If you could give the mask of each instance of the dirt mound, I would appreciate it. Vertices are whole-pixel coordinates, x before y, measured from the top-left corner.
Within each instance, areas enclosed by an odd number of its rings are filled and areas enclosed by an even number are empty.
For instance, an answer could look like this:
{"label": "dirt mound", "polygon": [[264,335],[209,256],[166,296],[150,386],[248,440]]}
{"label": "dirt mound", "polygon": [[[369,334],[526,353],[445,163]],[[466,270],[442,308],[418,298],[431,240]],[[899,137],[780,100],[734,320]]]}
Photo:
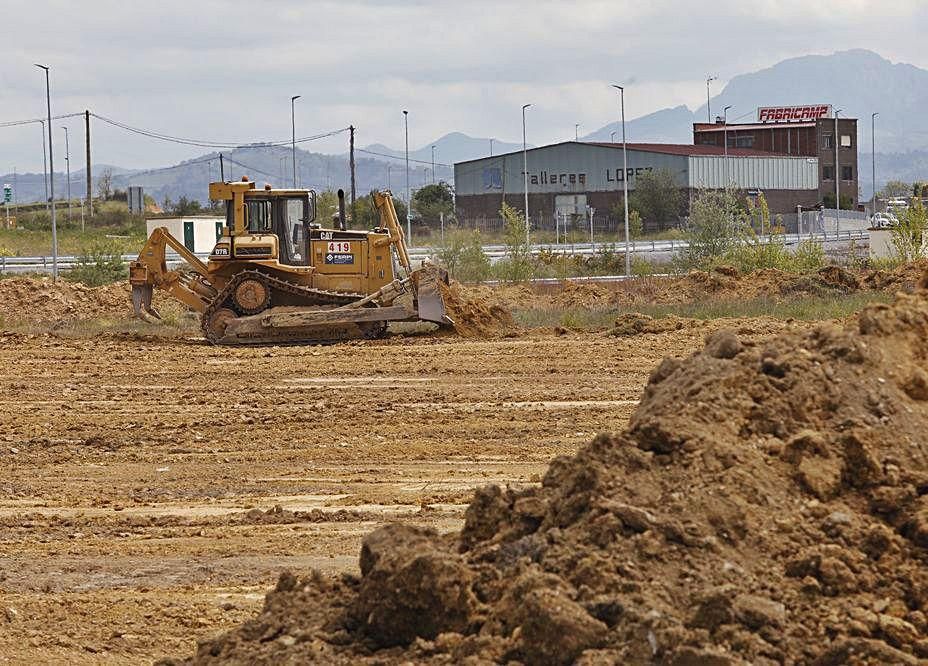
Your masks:
{"label": "dirt mound", "polygon": [[441,285],[441,291],[447,314],[454,322],[454,329],[460,335],[466,337],[483,337],[507,334],[518,330],[511,314],[489,287],[465,288],[459,283],[453,281],[449,286]]}
{"label": "dirt mound", "polygon": [[283,576],[260,615],[237,630],[200,644],[195,663],[479,663],[513,660],[536,664],[666,664],[670,666],[798,663],[811,664],[916,664],[928,659],[928,427],[928,296],[924,292],[864,310],[852,327],[827,324],[753,344],[727,329],[710,334],[702,351],[685,360],[666,358],[653,372],[627,429],[619,435],[601,435],[573,456],[554,459],[540,486],[522,489],[489,487],[477,490],[460,533],[443,535],[391,525],[368,536],[361,552],[361,577]]}
{"label": "dirt mound", "polygon": [[10,278],[0,280],[0,316],[6,323],[40,323],[99,317],[128,317],[132,315],[131,292],[127,283],[118,283],[102,287],[93,288],[59,279],[56,283],[49,278],[40,279],[28,278]]}
{"label": "dirt mound", "polygon": [[917,287],[928,269],[928,259],[923,259],[894,268],[890,270],[870,270],[863,273],[861,277],[861,283],[864,288],[874,290],[911,292]]}
{"label": "dirt mound", "polygon": [[552,301],[553,305],[560,308],[575,308],[594,309],[608,307],[613,301],[613,292],[607,288],[598,284],[573,282],[564,282],[560,291],[553,296]]}
{"label": "dirt mound", "polygon": [[614,326],[609,333],[616,336],[631,336],[646,333],[664,333],[698,326],[702,323],[696,320],[670,316],[656,319],[648,315],[637,313],[625,313],[616,318]]}

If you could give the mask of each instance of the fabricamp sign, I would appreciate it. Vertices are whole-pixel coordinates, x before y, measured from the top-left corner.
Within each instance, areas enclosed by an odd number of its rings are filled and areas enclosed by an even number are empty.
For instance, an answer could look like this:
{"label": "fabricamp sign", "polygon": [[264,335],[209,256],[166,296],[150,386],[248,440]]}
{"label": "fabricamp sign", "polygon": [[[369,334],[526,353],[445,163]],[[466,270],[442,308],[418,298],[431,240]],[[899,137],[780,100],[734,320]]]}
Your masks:
{"label": "fabricamp sign", "polygon": [[832,117],[832,105],[821,104],[819,105],[762,107],[757,108],[757,121],[763,123],[788,122],[807,122]]}

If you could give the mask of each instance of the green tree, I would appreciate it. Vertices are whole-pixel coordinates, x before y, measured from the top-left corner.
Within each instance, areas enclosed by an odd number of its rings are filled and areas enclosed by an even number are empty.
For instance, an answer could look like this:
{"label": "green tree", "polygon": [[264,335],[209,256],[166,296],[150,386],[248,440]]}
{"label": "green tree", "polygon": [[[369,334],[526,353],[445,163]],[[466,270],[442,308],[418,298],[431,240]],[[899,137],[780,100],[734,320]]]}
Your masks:
{"label": "green tree", "polygon": [[912,185],[899,180],[890,180],[885,185],[879,194],[879,198],[887,199],[908,196],[911,191],[912,193]]}
{"label": "green tree", "polygon": [[199,201],[189,199],[185,196],[181,196],[170,211],[170,213],[176,216],[187,216],[198,215],[203,212],[203,208]]}
{"label": "green tree", "polygon": [[676,260],[683,269],[707,269],[717,264],[738,244],[744,224],[744,210],[736,191],[732,189],[723,190],[702,190],[694,196],[685,235],[689,245],[679,253]]}
{"label": "green tree", "polygon": [[683,194],[680,188],[675,182],[673,173],[667,169],[657,169],[637,176],[635,190],[629,194],[629,207],[638,212],[643,222],[660,224],[677,221],[681,215],[684,201]]}
{"label": "green tree", "polygon": [[[371,194],[356,198],[356,201],[350,227],[357,229],[370,229],[380,224],[380,214],[374,204],[372,195]],[[394,196],[393,203],[400,225],[405,228],[406,207],[404,203]]]}
{"label": "green tree", "polygon": [[450,220],[454,205],[454,192],[449,184],[443,181],[436,184],[427,185],[417,190],[412,198],[412,206],[422,223],[431,227],[435,227],[439,225],[441,214],[444,214],[446,222]]}
{"label": "green tree", "polygon": [[[850,195],[841,194],[841,210],[851,210],[854,208],[853,199]],[[835,207],[835,197],[834,193],[827,193],[823,195],[823,203],[825,208],[834,209]]]}
{"label": "green tree", "polygon": [[338,209],[338,201],[336,192],[332,190],[324,190],[316,194],[315,201],[315,217],[314,222],[326,228],[332,228],[333,222],[337,217]]}
{"label": "green tree", "polygon": [[925,235],[928,230],[928,211],[922,203],[920,197],[916,195],[908,209],[897,212],[898,223],[893,225],[890,231],[892,244],[899,258],[905,262],[921,258],[926,256],[926,243],[928,239]]}

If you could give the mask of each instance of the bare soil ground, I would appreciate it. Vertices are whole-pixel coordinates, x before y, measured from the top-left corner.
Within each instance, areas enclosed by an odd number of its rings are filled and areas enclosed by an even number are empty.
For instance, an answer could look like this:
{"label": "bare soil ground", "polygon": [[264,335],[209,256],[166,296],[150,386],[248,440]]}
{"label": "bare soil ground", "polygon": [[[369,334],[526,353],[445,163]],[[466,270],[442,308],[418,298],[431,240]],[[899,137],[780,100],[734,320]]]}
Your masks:
{"label": "bare soil ground", "polygon": [[[147,341],[128,338],[63,339],[47,335],[0,334],[0,663],[136,663],[195,651],[196,642],[236,626],[260,609],[264,593],[284,569],[357,572],[360,540],[373,529],[391,520],[448,532],[459,529],[474,488],[490,483],[528,487],[538,484],[552,456],[573,453],[598,432],[624,428],[653,366],[666,355],[687,355],[700,346],[712,325],[619,339],[605,334],[528,334],[492,340],[416,337],[315,347],[215,348],[196,341]],[[764,336],[791,326],[780,321],[735,322],[745,336]]]}

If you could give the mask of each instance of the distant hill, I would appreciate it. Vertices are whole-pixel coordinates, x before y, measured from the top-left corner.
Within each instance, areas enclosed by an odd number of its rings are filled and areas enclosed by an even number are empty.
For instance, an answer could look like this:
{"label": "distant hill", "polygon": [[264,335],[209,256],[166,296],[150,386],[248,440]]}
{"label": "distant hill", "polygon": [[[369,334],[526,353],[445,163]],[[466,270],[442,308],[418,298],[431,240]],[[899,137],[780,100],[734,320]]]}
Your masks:
{"label": "distant hill", "polygon": [[[750,122],[756,118],[756,108],[761,106],[824,103],[843,110],[841,116],[858,118],[862,194],[869,198],[870,182],[866,175],[870,163],[871,113],[879,112],[876,124],[876,146],[878,157],[878,186],[889,179],[928,179],[928,172],[922,152],[928,150],[928,71],[909,64],[893,63],[871,51],[858,49],[826,55],[803,56],[786,60],[766,69],[734,77],[711,102],[712,116],[719,115],[725,106],[730,105],[729,120],[735,122]],[[659,111],[627,122],[629,140],[692,143],[692,122],[706,122],[707,116],[706,104],[691,112],[684,106]],[[585,140],[608,141],[610,132],[620,130],[619,122],[614,122],[586,136]]]}
{"label": "distant hill", "polygon": [[[730,104],[729,119],[734,122],[754,120],[757,106],[788,104],[827,103],[843,110],[842,116],[858,118],[862,197],[870,196],[870,113],[879,111],[876,127],[878,188],[889,179],[928,181],[928,71],[908,64],[893,63],[875,53],[859,49],[831,54],[794,57],[762,70],[735,76],[711,102],[713,116]],[[211,153],[162,169],[131,171],[114,166],[94,165],[95,179],[107,168],[112,170],[114,187],[140,185],[159,202],[184,196],[205,201],[208,181],[219,178],[219,154]],[[452,132],[410,151],[410,185],[413,190],[431,181],[431,146],[435,145],[436,180],[452,180],[452,169],[441,166],[490,155],[490,138],[474,138],[459,132]],[[693,111],[684,106],[663,109],[626,122],[627,140],[637,142],[692,143],[692,122],[704,122],[707,116],[705,104]],[[404,151],[377,143],[356,150],[357,192],[363,195],[373,188],[391,188],[399,194],[405,191]],[[290,148],[257,145],[243,147],[227,152],[226,178],[238,178],[245,173],[263,183],[290,184]],[[348,155],[327,155],[298,150],[299,184],[319,190],[349,188]],[[39,201],[45,197],[42,174],[17,174],[18,201]],[[618,142],[622,140],[619,118],[582,138],[588,141],[609,141],[613,131]],[[76,197],[85,193],[83,170],[72,171],[72,194]],[[493,153],[520,151],[521,144],[493,140]],[[65,192],[64,175],[56,173],[56,196]],[[0,177],[3,182],[14,182],[9,174]]]}
{"label": "distant hill", "polygon": [[[683,143],[692,143],[692,126],[694,115],[685,105],[659,111],[634,119],[626,119],[626,138],[628,142]],[[617,120],[581,138],[585,141],[610,141],[614,131],[615,141],[620,142],[622,138],[621,120]]]}
{"label": "distant hill", "polygon": [[[432,155],[431,146],[436,146],[435,155],[436,162],[447,164],[479,158],[490,154],[490,138],[474,138],[459,132],[452,132],[433,141],[421,148],[410,151],[410,159],[431,163]],[[393,149],[381,144],[374,144],[364,148],[369,151],[404,159],[404,150]],[[492,147],[494,154],[498,154],[522,149],[522,144],[508,143],[493,139]]]}

